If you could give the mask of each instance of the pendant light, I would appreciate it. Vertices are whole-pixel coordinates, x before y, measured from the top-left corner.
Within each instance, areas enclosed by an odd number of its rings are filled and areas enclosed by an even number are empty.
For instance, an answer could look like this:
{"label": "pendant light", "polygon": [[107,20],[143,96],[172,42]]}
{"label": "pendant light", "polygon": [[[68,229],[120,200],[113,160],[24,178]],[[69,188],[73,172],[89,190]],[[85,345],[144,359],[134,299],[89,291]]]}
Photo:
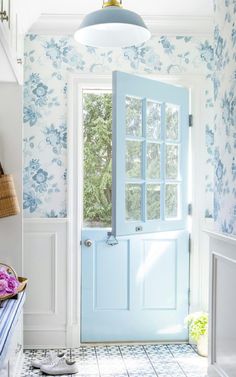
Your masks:
{"label": "pendant light", "polygon": [[122,8],[122,0],[103,0],[103,8],[87,15],[83,20],[79,28],[74,35],[75,40],[85,45],[95,47],[108,47],[112,48],[117,47],[127,47],[140,44],[146,41],[150,38],[151,34],[141,17],[136,13]]}

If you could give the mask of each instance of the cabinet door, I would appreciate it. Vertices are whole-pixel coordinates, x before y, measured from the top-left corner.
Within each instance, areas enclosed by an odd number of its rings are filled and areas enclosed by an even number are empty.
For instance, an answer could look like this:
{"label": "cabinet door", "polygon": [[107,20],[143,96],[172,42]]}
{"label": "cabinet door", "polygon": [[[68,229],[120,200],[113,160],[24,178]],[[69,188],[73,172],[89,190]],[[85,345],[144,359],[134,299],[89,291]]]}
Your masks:
{"label": "cabinet door", "polygon": [[23,355],[23,314],[21,314],[17,324],[16,323],[14,334],[12,338],[10,348],[9,346],[8,371],[8,377],[15,377],[21,369],[22,365]]}
{"label": "cabinet door", "polygon": [[16,63],[18,64],[19,68],[22,66],[24,53],[24,36],[21,19],[19,14],[16,9],[13,9],[11,15],[12,19],[11,32],[11,45],[13,57]]}
{"label": "cabinet door", "polygon": [[[2,15],[0,19],[0,40],[4,47],[7,57],[10,62],[11,66],[15,76],[20,84],[23,82],[23,56],[24,36],[21,16],[19,11],[20,7],[16,0],[0,0],[1,5],[1,9]],[[6,16],[4,16],[4,12],[6,12]]]}
{"label": "cabinet door", "polygon": [[8,375],[8,363],[7,361],[2,364],[4,365],[0,365],[0,376],[3,377],[8,377],[9,373]]}
{"label": "cabinet door", "polygon": [[22,24],[20,21],[20,17],[18,13],[16,13],[15,20],[16,38],[15,44],[15,48],[16,54],[17,64],[21,67],[23,66],[24,48],[24,34]]}

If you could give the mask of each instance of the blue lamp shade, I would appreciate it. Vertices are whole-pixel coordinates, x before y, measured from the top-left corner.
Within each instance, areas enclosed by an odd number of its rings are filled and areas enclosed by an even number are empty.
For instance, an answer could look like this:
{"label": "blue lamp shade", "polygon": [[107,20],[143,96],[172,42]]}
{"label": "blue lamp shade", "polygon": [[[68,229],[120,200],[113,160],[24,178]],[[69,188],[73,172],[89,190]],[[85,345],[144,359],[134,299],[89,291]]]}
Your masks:
{"label": "blue lamp shade", "polygon": [[111,48],[118,47],[127,47],[140,44],[147,41],[150,38],[151,34],[141,17],[137,13],[115,6],[110,6],[91,13],[86,16],[82,22],[79,28],[74,35],[75,40],[84,45],[95,47],[107,47]]}

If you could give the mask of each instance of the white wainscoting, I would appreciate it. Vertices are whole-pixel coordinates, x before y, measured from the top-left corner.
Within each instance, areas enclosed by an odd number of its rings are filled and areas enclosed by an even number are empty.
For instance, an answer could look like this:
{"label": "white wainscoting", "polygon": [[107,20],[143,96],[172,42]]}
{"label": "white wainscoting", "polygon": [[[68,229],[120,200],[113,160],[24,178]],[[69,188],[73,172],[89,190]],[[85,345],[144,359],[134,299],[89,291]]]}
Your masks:
{"label": "white wainscoting", "polygon": [[25,219],[24,224],[24,241],[23,264],[23,275],[28,277],[29,281],[27,292],[27,298],[24,310],[24,343],[26,348],[45,348],[50,347],[54,348],[66,346],[67,310],[67,241],[67,219]]}
{"label": "white wainscoting", "polygon": [[209,339],[209,376],[236,377],[236,302],[235,298],[236,284],[236,237],[229,237],[224,235],[213,233],[208,233],[210,236],[210,310]]}

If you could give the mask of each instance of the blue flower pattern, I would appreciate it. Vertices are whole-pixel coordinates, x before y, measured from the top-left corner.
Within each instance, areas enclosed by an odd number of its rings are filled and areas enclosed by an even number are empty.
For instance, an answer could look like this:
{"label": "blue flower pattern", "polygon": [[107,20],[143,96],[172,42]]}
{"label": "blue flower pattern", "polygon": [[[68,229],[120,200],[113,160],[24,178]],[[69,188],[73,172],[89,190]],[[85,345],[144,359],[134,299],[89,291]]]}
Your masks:
{"label": "blue flower pattern", "polygon": [[[62,149],[66,150],[67,148],[67,129],[65,123],[62,123],[57,129],[53,124],[49,127],[46,127],[43,131],[43,132],[45,136],[46,143],[52,147],[52,150],[54,154],[60,156],[62,153]],[[61,166],[63,161],[59,158],[57,158],[56,157],[52,159],[52,162],[56,162],[57,164]]]}
{"label": "blue flower pattern", "polygon": [[23,208],[31,213],[36,212],[47,196],[56,193],[60,192],[57,182],[54,182],[54,176],[49,174],[41,165],[39,159],[31,159],[28,164],[24,169],[23,179],[24,183]]}
{"label": "blue flower pattern", "polygon": [[214,133],[215,143],[214,147],[215,151],[214,155],[215,171],[214,200],[214,217],[216,230],[223,233],[232,234],[236,234],[236,162],[235,158],[236,144],[236,76],[235,72],[236,52],[236,30],[235,26],[236,12],[236,4],[235,0],[215,0],[214,4],[215,20],[215,30],[214,34],[215,46],[215,102],[214,106],[215,110]]}
{"label": "blue flower pattern", "polygon": [[99,49],[87,47],[76,44],[72,37],[46,36],[31,34],[26,37],[25,50],[24,120],[24,204],[25,216],[34,217],[66,217],[67,161],[67,117],[66,119],[68,73],[108,74],[117,69],[138,74],[151,74],[174,75],[179,74],[206,75],[205,94],[203,98],[206,135],[206,151],[207,155],[206,184],[207,207],[206,212],[210,217],[213,212],[213,161],[214,155],[213,100],[212,81],[214,82],[213,46],[210,40],[190,36],[162,37],[153,36],[149,42],[138,46],[120,49]]}
{"label": "blue flower pattern", "polygon": [[24,113],[23,119],[24,123],[29,123],[31,127],[37,124],[38,120],[42,118],[42,113],[45,108],[50,108],[54,106],[59,106],[59,103],[57,97],[53,95],[54,89],[49,89],[47,85],[42,82],[40,75],[36,73],[32,73],[27,81],[25,81],[24,90],[24,104],[23,115]]}

